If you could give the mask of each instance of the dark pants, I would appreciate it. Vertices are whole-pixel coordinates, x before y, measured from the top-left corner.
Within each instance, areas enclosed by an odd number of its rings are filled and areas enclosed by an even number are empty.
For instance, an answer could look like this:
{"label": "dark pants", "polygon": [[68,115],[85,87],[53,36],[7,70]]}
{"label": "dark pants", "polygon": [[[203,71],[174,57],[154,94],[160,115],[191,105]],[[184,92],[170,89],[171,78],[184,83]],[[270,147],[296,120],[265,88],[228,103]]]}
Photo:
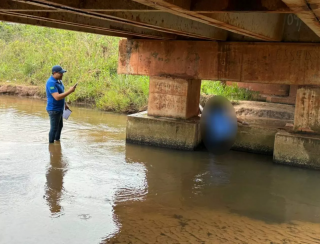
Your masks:
{"label": "dark pants", "polygon": [[57,111],[47,111],[49,115],[50,119],[50,126],[49,139],[49,143],[53,143],[55,139],[56,140],[60,140],[60,137],[63,126],[63,112]]}

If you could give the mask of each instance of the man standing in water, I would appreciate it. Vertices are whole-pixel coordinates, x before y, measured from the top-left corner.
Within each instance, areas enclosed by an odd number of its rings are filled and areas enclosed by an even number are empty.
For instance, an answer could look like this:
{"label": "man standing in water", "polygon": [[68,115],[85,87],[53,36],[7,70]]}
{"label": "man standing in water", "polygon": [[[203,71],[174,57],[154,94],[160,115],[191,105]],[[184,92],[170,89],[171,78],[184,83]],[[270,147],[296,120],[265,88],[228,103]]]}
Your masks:
{"label": "man standing in water", "polygon": [[54,140],[59,141],[63,125],[63,113],[64,109],[68,109],[68,105],[65,102],[65,97],[74,92],[76,88],[76,85],[72,87],[66,92],[64,92],[64,86],[62,82],[63,74],[67,71],[61,68],[63,67],[57,65],[52,68],[52,76],[47,80],[46,87],[47,101],[47,105],[46,109],[49,115],[50,119],[49,143],[54,143]]}

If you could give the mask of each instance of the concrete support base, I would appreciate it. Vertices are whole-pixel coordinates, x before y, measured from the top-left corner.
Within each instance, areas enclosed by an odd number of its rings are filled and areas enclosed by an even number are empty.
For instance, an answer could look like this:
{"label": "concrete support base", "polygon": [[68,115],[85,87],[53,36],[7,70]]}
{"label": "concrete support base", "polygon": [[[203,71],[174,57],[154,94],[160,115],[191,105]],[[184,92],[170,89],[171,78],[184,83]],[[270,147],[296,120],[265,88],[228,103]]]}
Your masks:
{"label": "concrete support base", "polygon": [[[279,129],[277,128],[283,128],[288,124],[293,124],[293,119],[294,107],[290,105],[281,105],[258,102],[254,102],[240,101],[234,106],[239,119],[246,122],[248,125],[239,125],[237,137],[234,145],[232,149],[240,151],[263,154],[273,155],[275,136]],[[147,112],[144,112],[128,116],[127,135],[127,141],[136,143],[188,150],[193,150],[199,145],[201,140],[200,135],[200,118],[196,117],[187,120],[183,119],[168,118],[162,117],[148,116]]]}
{"label": "concrete support base", "polygon": [[199,145],[201,141],[200,124],[200,118],[196,117],[191,119],[186,120],[169,118],[148,116],[146,111],[128,116],[127,122],[126,137],[127,142],[131,142],[141,144],[157,146],[176,149],[189,150],[193,150]]}
{"label": "concrete support base", "polygon": [[[126,137],[128,142],[139,144],[149,145],[184,150],[195,150],[201,142],[200,123],[200,118],[197,117],[187,120],[159,117],[148,116],[146,112],[142,112],[128,116],[127,123]],[[254,153],[272,155],[274,147],[275,136],[278,131],[277,126],[253,125],[239,125],[236,140],[232,150],[242,151]]]}
{"label": "concrete support base", "polygon": [[232,149],[235,150],[262,154],[273,155],[275,136],[279,129],[279,128],[283,128],[288,124],[293,124],[294,114],[294,107],[290,105],[272,104],[263,102],[241,101],[234,105],[234,106],[238,119],[245,121],[248,125],[238,125],[238,131],[235,143]]}
{"label": "concrete support base", "polygon": [[244,126],[238,126],[238,131],[237,135],[236,140],[232,148],[232,150],[249,152],[254,153],[271,155],[273,154],[274,146],[275,136],[278,131],[277,127],[259,126],[248,126],[242,125]]}
{"label": "concrete support base", "polygon": [[274,155],[274,162],[281,164],[297,166],[310,168],[315,169],[320,169],[320,135],[299,134],[286,132],[287,131],[282,131],[277,133],[275,138]]}

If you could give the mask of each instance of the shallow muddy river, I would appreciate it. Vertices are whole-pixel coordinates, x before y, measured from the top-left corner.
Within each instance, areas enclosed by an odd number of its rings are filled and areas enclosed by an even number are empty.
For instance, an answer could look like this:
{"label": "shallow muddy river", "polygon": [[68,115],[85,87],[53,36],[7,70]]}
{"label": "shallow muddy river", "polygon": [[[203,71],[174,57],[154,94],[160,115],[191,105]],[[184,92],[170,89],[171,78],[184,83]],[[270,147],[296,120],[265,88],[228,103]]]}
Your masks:
{"label": "shallow muddy river", "polygon": [[43,101],[4,96],[0,96],[0,244],[71,244],[126,243],[301,243],[320,243],[320,172],[277,165],[272,164],[272,157],[236,152],[231,152],[226,155],[215,157],[205,151],[195,152],[186,152],[134,145],[125,143],[126,116],[101,112],[84,108],[74,108],[70,119],[64,125],[61,142],[48,147],[48,139],[49,121]]}

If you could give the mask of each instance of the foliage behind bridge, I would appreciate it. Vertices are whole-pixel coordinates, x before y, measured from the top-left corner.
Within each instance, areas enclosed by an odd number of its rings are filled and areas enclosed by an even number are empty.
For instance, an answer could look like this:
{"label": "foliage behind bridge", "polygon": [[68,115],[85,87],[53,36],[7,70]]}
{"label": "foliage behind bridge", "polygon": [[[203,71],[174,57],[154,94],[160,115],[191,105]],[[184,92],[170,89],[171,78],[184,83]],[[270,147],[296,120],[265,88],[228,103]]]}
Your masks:
{"label": "foliage behind bridge", "polygon": [[[51,67],[57,64],[68,70],[64,78],[64,83],[67,88],[79,81],[77,92],[68,97],[69,101],[86,102],[94,104],[100,109],[111,110],[121,112],[133,112],[141,110],[145,108],[147,104],[149,81],[148,77],[141,76],[117,75],[118,47],[119,38],[62,30],[16,24],[0,23],[0,81],[9,81],[13,83],[28,85],[36,85],[42,87],[43,92],[45,83],[50,75]],[[202,86],[202,92],[209,94],[215,94],[224,95],[232,99],[250,99],[251,93],[237,87],[227,88],[223,87],[219,82],[211,82],[205,81]]]}

